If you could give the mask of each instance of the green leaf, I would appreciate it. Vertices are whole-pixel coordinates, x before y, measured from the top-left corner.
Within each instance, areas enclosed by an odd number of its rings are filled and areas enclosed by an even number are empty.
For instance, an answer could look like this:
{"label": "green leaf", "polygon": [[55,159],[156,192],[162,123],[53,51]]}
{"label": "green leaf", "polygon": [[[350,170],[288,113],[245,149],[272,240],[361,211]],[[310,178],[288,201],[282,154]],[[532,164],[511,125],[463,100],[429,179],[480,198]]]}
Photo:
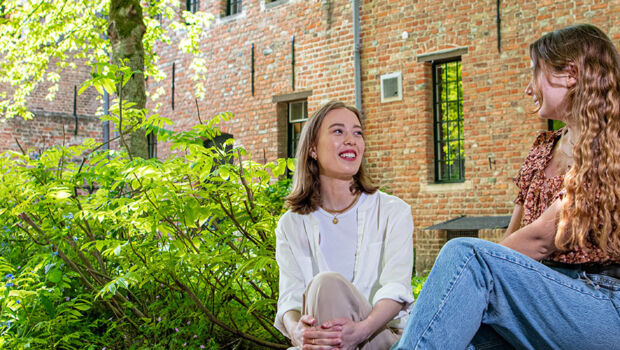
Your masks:
{"label": "green leaf", "polygon": [[55,318],[56,314],[56,310],[52,302],[51,302],[49,298],[44,295],[40,295],[39,299],[41,303],[46,311],[50,319],[51,319]]}
{"label": "green leaf", "polygon": [[294,158],[288,158],[286,162],[287,162],[287,167],[290,171],[294,171],[296,166],[296,159]]}
{"label": "green leaf", "polygon": [[91,306],[87,304],[83,303],[78,303],[80,304],[74,304],[73,307],[78,310],[85,311],[91,309]]}
{"label": "green leaf", "polygon": [[56,284],[60,283],[62,279],[62,271],[58,269],[51,269],[47,274],[47,279],[51,282],[52,282]]}

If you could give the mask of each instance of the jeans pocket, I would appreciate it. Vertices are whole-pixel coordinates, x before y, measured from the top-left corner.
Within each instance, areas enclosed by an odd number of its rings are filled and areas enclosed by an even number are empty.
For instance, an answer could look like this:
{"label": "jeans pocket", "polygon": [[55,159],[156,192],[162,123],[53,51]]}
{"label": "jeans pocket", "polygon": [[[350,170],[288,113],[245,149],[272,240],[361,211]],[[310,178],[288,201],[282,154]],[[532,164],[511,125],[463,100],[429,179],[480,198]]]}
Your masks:
{"label": "jeans pocket", "polygon": [[599,274],[586,274],[587,279],[591,281],[595,285],[601,288],[608,290],[613,293],[620,293],[620,279],[615,278],[610,276]]}

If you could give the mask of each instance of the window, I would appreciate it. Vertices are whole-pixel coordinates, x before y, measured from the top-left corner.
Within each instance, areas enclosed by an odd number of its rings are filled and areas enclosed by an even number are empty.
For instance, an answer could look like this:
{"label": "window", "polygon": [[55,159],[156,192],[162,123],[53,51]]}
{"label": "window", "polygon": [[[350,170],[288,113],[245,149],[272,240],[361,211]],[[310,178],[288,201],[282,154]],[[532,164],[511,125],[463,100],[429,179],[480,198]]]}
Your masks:
{"label": "window", "polygon": [[157,158],[157,140],[156,136],[154,132],[152,132],[147,135],[148,154],[148,158]]}
{"label": "window", "polygon": [[242,0],[227,0],[226,3],[226,10],[225,15],[228,16],[236,14],[241,12],[242,8]]}
{"label": "window", "polygon": [[294,158],[296,153],[297,147],[302,129],[306,122],[308,118],[307,109],[307,99],[302,101],[288,102],[288,134],[287,141],[288,145],[287,150],[287,158]]}
{"label": "window", "polygon": [[199,12],[200,4],[199,0],[185,0],[185,10],[190,12],[192,13],[196,13],[198,10]]}
{"label": "window", "polygon": [[435,62],[432,64],[433,74],[434,131],[435,169],[435,181],[440,183],[453,182],[461,182],[465,180],[465,169],[464,164],[465,160],[463,126],[463,104],[461,63],[460,58],[456,60]]}

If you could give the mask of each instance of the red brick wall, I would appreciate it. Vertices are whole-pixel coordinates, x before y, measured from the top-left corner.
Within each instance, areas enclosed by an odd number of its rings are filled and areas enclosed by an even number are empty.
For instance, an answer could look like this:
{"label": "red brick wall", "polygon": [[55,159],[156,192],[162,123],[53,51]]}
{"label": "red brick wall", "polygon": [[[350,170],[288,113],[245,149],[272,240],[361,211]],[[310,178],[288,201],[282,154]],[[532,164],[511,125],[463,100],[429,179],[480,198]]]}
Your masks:
{"label": "red brick wall", "polygon": [[12,150],[17,151],[21,151],[15,139],[17,139],[22,148],[30,153],[41,154],[42,151],[57,145],[75,145],[80,144],[87,138],[92,138],[100,142],[103,140],[102,133],[102,122],[96,117],[90,116],[78,115],[78,132],[75,136],[75,118],[71,115],[66,114],[43,112],[41,111],[36,113],[33,119],[27,121],[22,118],[17,118],[0,121],[0,151]]}
{"label": "red brick wall", "polygon": [[[507,215],[511,213],[516,190],[511,182],[537,133],[546,128],[546,123],[526,112],[534,106],[523,92],[529,79],[528,45],[545,32],[570,24],[584,22],[596,24],[612,37],[618,47],[620,43],[620,2],[596,1],[575,2],[531,1],[501,2],[501,35],[502,51],[498,54],[495,1],[420,1],[415,3],[404,1],[366,1],[362,10],[363,36],[364,108],[368,116],[367,131],[369,146],[368,158],[377,179],[411,204],[416,225],[417,269],[422,270],[429,268],[445,239],[440,231],[421,231],[425,227],[459,216]],[[430,63],[417,63],[417,55],[465,46],[469,52],[462,57],[466,167],[466,183],[459,185],[434,185],[431,67]],[[381,104],[379,76],[394,71],[402,71],[404,99],[400,102]],[[411,35],[404,41],[400,35],[406,30]],[[494,163],[489,167],[489,156]],[[496,241],[501,236],[491,235]]]}
{"label": "red brick wall", "polygon": [[[276,142],[279,132],[276,105],[271,99],[276,95],[308,90],[313,90],[308,100],[310,112],[331,99],[340,99],[350,103],[354,103],[352,51],[351,6],[350,1],[305,1],[297,0],[281,1],[267,5],[262,0],[244,1],[242,13],[226,18],[217,18],[208,30],[202,49],[208,62],[207,98],[199,102],[201,117],[211,116],[224,111],[231,111],[237,116],[223,127],[223,131],[230,133],[255,155],[271,160],[284,155],[283,147]],[[176,52],[175,47],[162,47],[160,52],[162,68],[168,77],[160,83],[151,85],[152,89],[163,87],[168,94],[161,99],[162,105],[158,112],[177,121],[175,128],[179,130],[187,130],[198,123],[189,67],[189,58]],[[296,65],[295,92],[291,84],[291,40],[294,35],[295,39]],[[255,44],[255,95],[251,96],[251,43]],[[171,110],[171,76],[173,61],[176,67],[175,100],[175,110]],[[223,7],[216,1],[200,5],[215,14],[223,13]],[[165,145],[159,145],[158,154],[164,157],[168,152]]]}
{"label": "red brick wall", "polygon": [[[373,179],[410,204],[414,215],[418,271],[428,270],[446,238],[444,231],[423,231],[425,227],[459,216],[510,215],[516,190],[511,182],[537,133],[546,128],[546,123],[527,112],[534,106],[523,92],[529,79],[528,44],[546,32],[570,24],[583,22],[596,24],[611,36],[616,45],[620,45],[620,1],[525,1],[501,2],[501,54],[497,51],[496,1],[447,1],[361,0],[363,108],[366,117],[367,157]],[[208,63],[207,96],[199,104],[202,118],[224,111],[235,112],[236,118],[223,126],[223,130],[230,133],[260,161],[283,156],[282,128],[286,126],[281,106],[272,101],[272,96],[291,93],[291,37],[295,35],[295,91],[313,90],[308,102],[310,114],[328,100],[337,99],[354,104],[352,6],[351,0],[318,1],[284,0],[266,6],[263,0],[244,0],[242,13],[228,18],[219,18],[223,10],[221,1],[214,1],[200,6],[218,17],[207,31],[201,50]],[[434,185],[432,113],[431,64],[418,62],[418,55],[459,47],[468,48],[462,59],[465,125],[466,182],[454,185]],[[175,129],[188,129],[198,122],[188,69],[189,59],[177,53],[174,47],[161,47],[161,66],[169,76],[151,88],[162,86],[167,90],[160,113],[177,121]],[[403,101],[380,103],[380,75],[401,71],[403,84]],[[171,62],[177,62],[175,112],[170,107]],[[255,46],[255,95],[251,96],[250,49],[252,42]],[[481,230],[480,237],[498,241],[501,236],[501,230]],[[160,156],[168,154],[163,144],[158,151]],[[403,31],[408,31],[409,37],[403,40]]]}
{"label": "red brick wall", "polygon": [[[97,98],[98,94],[95,89],[90,88],[77,96],[76,111],[78,118],[78,132],[75,136],[74,99],[74,85],[79,90],[82,83],[90,78],[90,68],[83,66],[80,62],[76,62],[76,68],[67,68],[59,72],[61,78],[56,96],[51,102],[46,99],[51,84],[45,83],[38,86],[29,97],[27,105],[30,111],[36,115],[33,119],[26,121],[20,117],[0,121],[0,151],[11,150],[19,151],[16,138],[24,149],[30,149],[34,152],[38,153],[55,145],[68,145],[79,144],[86,138],[93,138],[99,141],[103,141],[103,132],[102,123],[95,115],[101,103]],[[9,90],[5,86],[2,90]]]}

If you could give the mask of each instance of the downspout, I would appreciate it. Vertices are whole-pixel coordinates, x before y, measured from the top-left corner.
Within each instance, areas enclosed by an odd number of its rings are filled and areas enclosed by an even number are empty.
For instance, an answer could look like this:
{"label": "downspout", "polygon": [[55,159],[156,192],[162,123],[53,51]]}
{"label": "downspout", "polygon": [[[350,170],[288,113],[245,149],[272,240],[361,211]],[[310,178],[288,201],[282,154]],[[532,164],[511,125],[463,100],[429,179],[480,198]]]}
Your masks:
{"label": "downspout", "polygon": [[353,23],[354,45],[354,68],[355,90],[355,105],[358,110],[362,113],[362,100],[361,65],[361,58],[360,31],[359,0],[352,0],[353,4]]}

